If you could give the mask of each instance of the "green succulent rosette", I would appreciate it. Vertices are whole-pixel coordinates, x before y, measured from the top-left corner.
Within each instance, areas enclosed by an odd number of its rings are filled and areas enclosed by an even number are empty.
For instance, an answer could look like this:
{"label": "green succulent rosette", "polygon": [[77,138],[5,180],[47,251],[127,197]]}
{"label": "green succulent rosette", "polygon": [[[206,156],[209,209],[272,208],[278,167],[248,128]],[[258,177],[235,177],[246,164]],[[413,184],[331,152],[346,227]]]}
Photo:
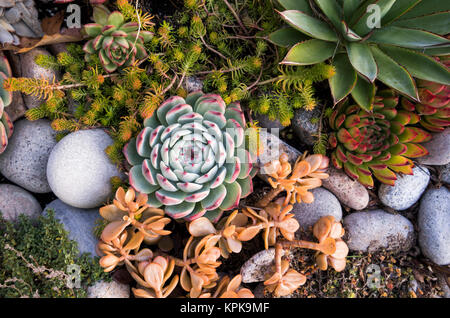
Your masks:
{"label": "green succulent rosette", "polygon": [[374,100],[376,79],[414,100],[419,102],[419,96],[415,78],[450,85],[450,73],[447,67],[431,57],[450,54],[450,41],[445,37],[449,32],[450,2],[439,0],[277,0],[283,9],[279,13],[288,26],[272,33],[269,38],[272,42],[290,49],[281,64],[294,65],[310,65],[330,60],[337,73],[328,80],[335,105],[350,94],[357,104],[366,110],[371,110]]}
{"label": "green succulent rosette", "polygon": [[419,143],[431,140],[431,134],[413,125],[419,123],[420,117],[414,112],[396,108],[399,98],[393,90],[387,89],[377,93],[372,113],[361,109],[357,104],[352,104],[347,100],[340,103],[330,117],[329,123],[332,130],[329,140],[330,145],[334,150],[331,156],[331,160],[336,168],[343,168],[350,177],[357,180],[366,187],[373,187],[374,183],[373,176],[385,184],[394,185],[397,178],[396,173],[400,173],[412,175],[414,164],[410,158],[417,158],[428,154],[428,151]]}
{"label": "green succulent rosette", "polygon": [[122,67],[126,67],[132,64],[137,60],[145,59],[148,55],[143,44],[151,40],[153,35],[150,31],[139,30],[139,23],[131,22],[125,23],[124,15],[117,11],[110,13],[108,9],[102,5],[94,7],[94,12],[93,16],[95,23],[85,24],[84,31],[91,39],[82,47],[87,54],[97,54],[105,70],[110,73]]}
{"label": "green succulent rosette", "polygon": [[8,144],[8,139],[12,136],[13,132],[13,125],[12,121],[8,115],[5,111],[5,107],[9,106],[12,101],[12,92],[6,90],[3,86],[3,82],[8,78],[12,76],[11,68],[7,59],[5,56],[0,56],[0,154],[4,152]]}
{"label": "green succulent rosette", "polygon": [[233,103],[227,106],[219,95],[194,92],[185,97],[173,96],[160,105],[153,115],[144,121],[144,129],[124,147],[124,154],[131,167],[129,174],[129,182],[136,191],[150,195],[148,202],[151,207],[164,207],[165,213],[175,219],[183,218],[189,221],[204,216],[213,221],[218,220],[224,211],[237,207],[240,200],[252,192],[252,179],[254,172],[251,153],[245,149],[245,118],[239,103]]}

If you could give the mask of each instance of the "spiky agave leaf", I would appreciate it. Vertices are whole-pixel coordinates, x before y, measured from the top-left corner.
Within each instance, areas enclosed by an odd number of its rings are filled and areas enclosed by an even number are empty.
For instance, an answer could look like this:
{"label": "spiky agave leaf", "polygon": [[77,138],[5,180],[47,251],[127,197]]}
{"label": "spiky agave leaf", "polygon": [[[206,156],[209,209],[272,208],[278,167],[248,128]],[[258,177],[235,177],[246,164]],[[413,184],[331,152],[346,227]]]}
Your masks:
{"label": "spiky agave leaf", "polygon": [[183,218],[190,221],[205,216],[212,220],[217,220],[223,212],[237,206],[240,199],[252,192],[252,156],[244,147],[245,118],[238,102],[227,106],[219,95],[194,92],[185,97],[173,96],[160,105],[152,117],[145,120],[143,130],[124,147],[124,154],[132,167],[129,174],[130,184],[138,191],[149,195],[149,204],[154,207],[164,206],[165,212],[173,218]]}
{"label": "spiky agave leaf", "polygon": [[[367,1],[305,0],[292,1],[287,0],[277,0],[285,10],[279,14],[289,27],[278,30],[269,37],[275,44],[291,47],[282,63],[292,65],[309,65],[331,60],[337,74],[329,79],[331,91],[336,105],[350,93],[357,104],[368,111],[372,109],[375,87],[373,82],[377,79],[412,99],[419,102],[419,94],[414,78],[450,85],[450,73],[447,67],[430,57],[434,55],[445,55],[450,53],[450,41],[444,37],[448,32],[448,21],[450,17],[450,6],[448,2],[439,0],[417,0],[397,1],[393,0]],[[379,11],[380,24],[374,21],[374,12],[369,6],[374,4]]]}
{"label": "spiky agave leaf", "polygon": [[373,112],[368,112],[362,109],[355,104],[350,104],[347,100],[340,103],[330,117],[330,125],[333,130],[329,139],[329,143],[334,150],[331,156],[332,161],[335,167],[344,169],[349,176],[366,186],[370,187],[374,186],[373,175],[382,182],[393,186],[396,179],[396,173],[412,174],[413,163],[410,158],[417,158],[429,153],[420,143],[427,141],[431,138],[430,134],[422,129],[411,125],[418,123],[420,119],[416,113],[396,108],[398,101],[398,97],[393,90],[388,89],[379,92],[375,98]]}
{"label": "spiky agave leaf", "polygon": [[147,57],[147,53],[143,44],[152,39],[153,34],[149,31],[139,30],[139,23],[131,22],[126,23],[123,14],[117,11],[110,13],[108,9],[102,5],[94,7],[94,23],[85,24],[83,31],[91,38],[84,46],[84,51],[88,54],[98,54],[100,60],[105,70],[110,73],[119,68],[128,66],[132,64],[137,60],[143,59]]}

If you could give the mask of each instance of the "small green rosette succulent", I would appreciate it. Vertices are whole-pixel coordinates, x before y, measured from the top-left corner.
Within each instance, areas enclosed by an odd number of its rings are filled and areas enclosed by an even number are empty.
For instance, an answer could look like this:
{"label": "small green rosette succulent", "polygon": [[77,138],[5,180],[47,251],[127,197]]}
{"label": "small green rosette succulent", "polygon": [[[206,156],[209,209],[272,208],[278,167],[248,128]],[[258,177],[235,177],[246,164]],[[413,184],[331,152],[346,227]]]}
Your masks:
{"label": "small green rosette succulent", "polygon": [[153,35],[150,31],[139,30],[139,24],[134,22],[125,23],[124,16],[119,11],[111,12],[102,5],[100,6],[95,6],[93,16],[95,23],[86,24],[83,31],[91,38],[84,46],[83,50],[88,54],[97,54],[105,70],[110,73],[115,71],[119,68],[128,66],[139,60],[146,58],[148,55],[144,46],[145,43],[151,40]]}
{"label": "small green rosette succulent", "polygon": [[127,160],[132,166],[129,172],[129,183],[139,192],[149,194],[149,205],[156,207],[164,206],[165,212],[174,219],[183,218],[189,221],[204,216],[213,221],[218,220],[224,211],[237,207],[240,200],[252,192],[252,177],[254,173],[250,152],[245,149],[245,119],[239,103],[233,103],[227,106],[219,95],[194,92],[185,97],[173,96],[165,101],[150,118],[146,119],[144,123],[145,128],[123,148]]}

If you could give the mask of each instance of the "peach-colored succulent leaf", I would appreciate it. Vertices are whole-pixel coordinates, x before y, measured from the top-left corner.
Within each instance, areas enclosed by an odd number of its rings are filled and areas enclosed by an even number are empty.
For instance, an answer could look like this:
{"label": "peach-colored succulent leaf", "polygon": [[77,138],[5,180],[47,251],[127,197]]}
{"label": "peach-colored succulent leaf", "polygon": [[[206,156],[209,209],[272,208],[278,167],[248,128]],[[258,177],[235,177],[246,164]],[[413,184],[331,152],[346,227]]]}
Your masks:
{"label": "peach-colored succulent leaf", "polygon": [[278,227],[279,227],[285,231],[289,232],[294,233],[298,230],[300,226],[297,220],[293,218],[288,218],[286,219],[280,223],[279,223]]}
{"label": "peach-colored succulent leaf", "polygon": [[189,273],[186,269],[186,267],[183,267],[180,276],[180,283],[182,288],[187,292],[188,292],[192,289],[192,285],[191,280]]}
{"label": "peach-colored succulent leaf", "polygon": [[127,215],[127,213],[118,208],[116,205],[112,204],[100,208],[99,211],[100,215],[106,220],[110,222],[122,220],[125,215]]}
{"label": "peach-colored succulent leaf", "polygon": [[110,245],[103,242],[104,241],[99,241],[97,244],[98,249],[104,253],[112,252],[116,251],[116,248]]}
{"label": "peach-colored succulent leaf", "polygon": [[135,193],[134,189],[130,187],[127,191],[125,195],[124,201],[126,204],[130,204],[129,203],[134,201],[135,197]]}
{"label": "peach-colored succulent leaf", "polygon": [[139,210],[139,206],[138,203],[134,202],[129,202],[127,205],[127,207],[129,211],[134,213],[135,212]]}
{"label": "peach-colored succulent leaf", "polygon": [[303,193],[300,194],[301,200],[303,202],[307,204],[310,204],[314,202],[314,197],[312,193],[310,192],[304,192],[306,193],[301,194]]}
{"label": "peach-colored succulent leaf", "polygon": [[243,227],[247,225],[249,221],[248,217],[245,214],[241,213],[240,213],[235,216],[235,218],[231,221],[230,225],[234,225],[237,227]]}
{"label": "peach-colored succulent leaf", "polygon": [[205,217],[201,217],[191,222],[188,226],[188,230],[190,234],[196,237],[206,236],[204,235],[212,234],[216,232],[216,230],[214,226],[211,222],[210,220]]}
{"label": "peach-colored succulent leaf", "polygon": [[323,253],[329,255],[330,255],[336,252],[336,244],[335,239],[334,239],[330,237],[326,237],[319,245],[319,250]]}
{"label": "peach-colored succulent leaf", "polygon": [[328,260],[329,264],[338,272],[343,271],[345,268],[346,264],[346,260],[345,258],[341,259],[334,258],[330,256],[329,255]]}
{"label": "peach-colored succulent leaf", "polygon": [[297,179],[302,178],[310,173],[311,169],[311,168],[310,164],[306,161],[299,161],[294,167],[294,169],[291,176],[291,179]]}
{"label": "peach-colored succulent leaf", "polygon": [[251,226],[246,228],[241,231],[237,237],[238,240],[241,241],[248,241],[254,238],[260,231],[262,227],[258,223],[258,225]]}
{"label": "peach-colored succulent leaf", "polygon": [[226,291],[219,297],[222,298],[238,298],[238,296],[236,292],[232,291]]}
{"label": "peach-colored succulent leaf", "polygon": [[141,244],[144,238],[144,234],[141,232],[133,232],[130,237],[127,243],[124,247],[123,249],[126,250],[133,250],[139,247]]}
{"label": "peach-colored succulent leaf", "polygon": [[119,236],[125,229],[129,224],[129,221],[125,221],[121,220],[123,221],[115,221],[108,224],[104,229],[101,235],[101,239],[105,242],[110,242]]}
{"label": "peach-colored succulent leaf", "polygon": [[135,272],[130,272],[130,274],[133,278],[138,284],[139,285],[147,288],[151,288],[151,286],[144,280],[142,276]]}
{"label": "peach-colored succulent leaf", "polygon": [[175,260],[172,258],[171,258],[165,271],[164,275],[163,284],[169,279],[173,272],[175,267]]}
{"label": "peach-colored succulent leaf", "polygon": [[100,266],[104,268],[117,265],[120,261],[119,257],[116,256],[112,254],[108,254],[104,256],[99,260],[99,262]]}
{"label": "peach-colored succulent leaf", "polygon": [[128,212],[128,208],[126,204],[124,204],[118,200],[114,199],[113,200],[113,204],[118,208],[121,210]]}
{"label": "peach-colored succulent leaf", "polygon": [[241,289],[237,292],[238,298],[255,298],[254,294],[250,290],[246,288],[243,288]]}
{"label": "peach-colored succulent leaf", "polygon": [[316,262],[318,266],[319,269],[325,271],[326,269],[327,271],[328,265],[327,255],[326,255],[322,253],[318,253],[316,257]]}
{"label": "peach-colored succulent leaf", "polygon": [[195,298],[196,298],[201,294],[202,288],[205,282],[203,278],[197,274],[195,273],[190,273],[192,287],[190,291],[190,297]]}
{"label": "peach-colored succulent leaf", "polygon": [[341,239],[336,239],[335,243],[336,245],[336,249],[334,253],[330,255],[334,258],[336,258],[340,259],[344,258],[348,255],[349,249],[346,243]]}
{"label": "peach-colored succulent leaf", "polygon": [[206,241],[205,245],[205,249],[208,249],[216,246],[221,237],[221,235],[219,234],[215,235],[210,235]]}
{"label": "peach-colored succulent leaf", "polygon": [[330,231],[329,236],[335,239],[337,239],[341,237],[342,231],[342,227],[341,223],[337,222],[334,222],[332,226]]}
{"label": "peach-colored succulent leaf", "polygon": [[115,197],[118,201],[124,203],[125,205],[125,190],[121,187],[120,187],[116,190]]}
{"label": "peach-colored succulent leaf", "polygon": [[324,159],[324,156],[320,154],[316,154],[308,156],[303,160],[308,163],[309,163],[311,172],[315,171],[320,168]]}
{"label": "peach-colored succulent leaf", "polygon": [[240,252],[242,248],[242,244],[240,240],[237,240],[231,237],[229,238],[227,238],[227,244],[230,249],[233,253],[238,253]]}
{"label": "peach-colored succulent leaf", "polygon": [[230,237],[234,234],[236,227],[235,225],[231,225],[229,226],[228,226],[223,230],[222,235],[226,238]]}
{"label": "peach-colored succulent leaf", "polygon": [[175,275],[169,284],[170,285],[165,286],[162,291],[163,291],[163,297],[166,298],[171,294],[178,284],[179,278],[179,276],[177,275]]}
{"label": "peach-colored succulent leaf", "polygon": [[160,291],[164,276],[164,271],[160,264],[156,263],[151,263],[145,268],[144,272],[144,276],[143,274],[145,280],[149,285],[152,288],[156,291]]}
{"label": "peach-colored succulent leaf", "polygon": [[329,218],[323,217],[322,217],[314,224],[313,229],[313,234],[319,241],[319,242],[325,239],[328,235],[331,229],[332,223]]}
{"label": "peach-colored succulent leaf", "polygon": [[322,186],[322,180],[317,178],[307,178],[305,179],[300,180],[302,181],[298,181],[301,185],[303,187],[309,189],[313,189]]}
{"label": "peach-colored succulent leaf", "polygon": [[158,256],[154,258],[152,262],[153,263],[159,264],[162,268],[163,272],[165,272],[168,266],[168,261],[165,257],[161,256]]}
{"label": "peach-colored succulent leaf", "polygon": [[281,278],[281,274],[277,272],[275,272],[272,276],[265,281],[264,280],[264,285],[270,285],[275,284],[279,282]]}
{"label": "peach-colored succulent leaf", "polygon": [[312,178],[325,179],[329,178],[329,174],[328,174],[324,172],[316,172],[308,174],[308,177]]}
{"label": "peach-colored succulent leaf", "polygon": [[206,264],[212,264],[216,262],[219,257],[220,257],[221,253],[220,249],[217,247],[212,247],[207,249],[206,249],[196,258],[197,262],[197,263]]}
{"label": "peach-colored succulent leaf", "polygon": [[238,210],[234,210],[228,217],[226,220],[225,225],[224,223],[224,228],[228,227],[237,215],[239,211]]}
{"label": "peach-colored succulent leaf", "polygon": [[238,274],[230,281],[227,287],[227,291],[237,291],[240,286],[240,285],[242,281],[242,276],[239,274]]}
{"label": "peach-colored succulent leaf", "polygon": [[133,293],[135,297],[140,298],[156,298],[155,294],[151,291],[149,291],[142,289],[132,288]]}

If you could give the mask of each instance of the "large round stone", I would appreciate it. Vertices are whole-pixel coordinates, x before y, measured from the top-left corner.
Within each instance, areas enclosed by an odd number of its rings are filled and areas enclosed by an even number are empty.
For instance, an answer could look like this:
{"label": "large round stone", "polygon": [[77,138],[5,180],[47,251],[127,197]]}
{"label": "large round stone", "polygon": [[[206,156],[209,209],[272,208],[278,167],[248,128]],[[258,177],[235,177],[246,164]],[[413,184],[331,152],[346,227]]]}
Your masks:
{"label": "large round stone", "polygon": [[381,201],[384,204],[396,210],[403,210],[407,209],[417,202],[427,186],[430,179],[430,173],[426,167],[416,166],[413,170],[413,175],[408,175],[398,176],[394,186],[383,184],[380,186],[378,194]]}
{"label": "large round stone", "polygon": [[6,184],[0,184],[0,211],[5,219],[9,221],[15,221],[20,214],[24,214],[32,218],[37,218],[40,214],[42,210],[40,205],[38,201],[30,193],[25,190],[14,185]]}
{"label": "large round stone", "polygon": [[418,215],[419,237],[419,244],[423,253],[435,263],[439,265],[445,265],[450,264],[450,191],[445,187],[427,190],[421,200]]}
{"label": "large round stone", "polygon": [[314,225],[321,217],[329,215],[334,217],[336,221],[340,221],[342,217],[342,209],[340,204],[337,198],[329,191],[321,187],[311,190],[311,192],[314,196],[314,200],[311,204],[303,203],[295,204],[291,213],[294,213],[296,219],[299,223],[302,229],[305,230]]}
{"label": "large round stone", "polygon": [[414,245],[415,239],[413,224],[406,218],[398,214],[393,214],[380,210],[372,210],[352,213],[344,218],[344,225],[347,235],[346,242],[350,250],[354,251],[369,252],[375,252],[384,249],[397,252],[400,251],[407,251]]}
{"label": "large round stone", "polygon": [[34,121],[30,121],[23,119],[15,122],[15,129],[13,134],[9,141],[8,147],[4,153],[0,155],[0,172],[10,181],[32,192],[39,193],[46,193],[51,191],[46,175],[47,162],[51,151],[56,144],[55,136],[56,132],[50,127],[50,121],[42,119]]}
{"label": "large round stone", "polygon": [[112,140],[107,133],[100,129],[93,130],[85,130],[72,133],[63,138],[55,147],[52,152],[48,161],[47,172],[47,176],[51,189],[60,200],[71,206],[81,208],[93,208],[98,207],[106,202],[112,196],[112,190],[110,182],[111,177],[121,175],[116,167],[109,159],[104,151],[106,147],[112,144]]}

